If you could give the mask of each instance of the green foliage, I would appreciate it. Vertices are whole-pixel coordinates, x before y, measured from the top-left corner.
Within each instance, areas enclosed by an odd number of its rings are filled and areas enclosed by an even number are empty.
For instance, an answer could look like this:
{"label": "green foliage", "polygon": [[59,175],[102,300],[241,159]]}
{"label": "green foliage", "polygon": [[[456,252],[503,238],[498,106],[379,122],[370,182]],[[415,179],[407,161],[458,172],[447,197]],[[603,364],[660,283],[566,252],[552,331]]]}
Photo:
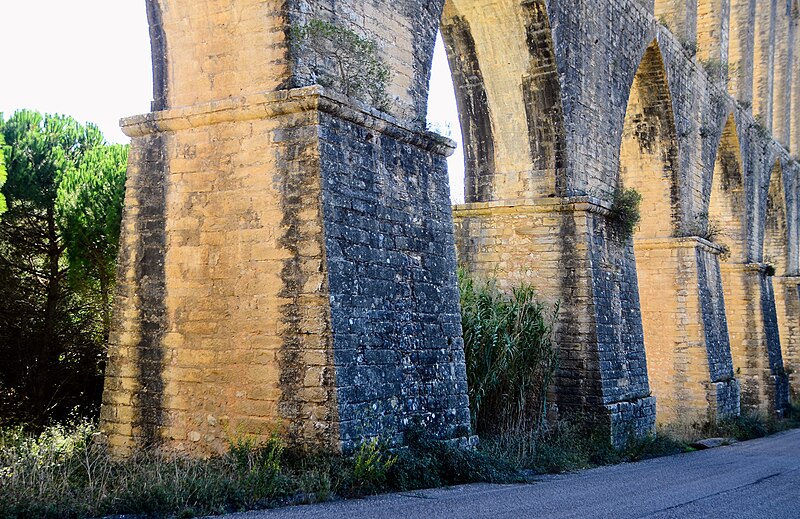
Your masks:
{"label": "green foliage", "polygon": [[685,54],[690,58],[694,57],[697,53],[698,48],[696,40],[683,37],[678,35],[679,42]]}
{"label": "green foliage", "polygon": [[94,290],[101,303],[103,337],[106,341],[110,332],[112,287],[114,283],[125,189],[128,147],[124,145],[96,146],[85,153],[77,167],[60,182],[56,204],[62,215],[63,234],[72,284],[78,289]]}
{"label": "green foliage", "polygon": [[627,189],[618,189],[615,191],[612,206],[609,217],[610,224],[616,235],[621,242],[626,242],[633,237],[635,231],[641,219],[640,207],[642,200],[641,194],[634,188]]}
{"label": "green foliage", "polygon": [[389,469],[396,463],[398,457],[390,455],[385,445],[380,443],[377,437],[371,440],[363,442],[354,456],[353,477],[355,483],[354,488],[357,493],[368,492],[372,492],[385,486]]}
{"label": "green foliage", "polygon": [[[2,189],[7,179],[7,172],[5,164],[5,154],[4,149],[5,145],[3,133],[0,131],[0,189]],[[0,216],[7,210],[7,205],[5,197],[0,190]],[[2,114],[0,114],[0,129],[3,125]]]}
{"label": "green foliage", "polygon": [[389,488],[403,491],[480,482],[503,483],[521,482],[524,478],[503,458],[481,450],[463,449],[451,444],[426,438],[424,434],[410,433],[407,437],[408,447],[401,449],[397,452],[397,461],[391,468],[388,475]]}
{"label": "green foliage", "polygon": [[547,427],[533,433],[521,434],[510,433],[489,438],[482,441],[480,448],[491,457],[504,459],[517,470],[532,470],[539,473],[559,473],[630,461],[635,461],[684,452],[691,449],[686,444],[661,434],[631,440],[625,449],[617,449],[612,446],[607,428],[595,426],[578,415],[553,422]]}
{"label": "green foliage", "polygon": [[752,128],[758,138],[762,140],[770,140],[772,136],[770,128],[768,129],[763,117],[759,114],[756,118],[751,128]]}
{"label": "green foliage", "polygon": [[[9,209],[0,217],[0,280],[4,287],[4,298],[0,299],[0,354],[5,360],[0,366],[0,423],[30,422],[39,426],[52,419],[65,419],[74,407],[89,415],[97,412],[102,386],[102,366],[109,319],[113,264],[118,239],[125,169],[108,167],[109,163],[119,161],[126,152],[125,147],[107,147],[99,130],[91,125],[82,125],[68,117],[23,110],[0,122],[0,134],[5,142],[4,161],[7,177],[2,189]],[[100,256],[105,256],[101,264],[94,261]]]}
{"label": "green foliage", "polygon": [[[598,427],[578,416],[552,422],[548,427],[532,432],[512,432],[482,440],[477,450],[461,449],[450,443],[432,440],[419,433],[406,433],[408,446],[394,451],[378,440],[365,441],[352,457],[286,449],[277,436],[261,442],[249,438],[232,442],[228,453],[205,459],[194,459],[178,455],[168,456],[150,451],[137,453],[124,461],[110,456],[93,424],[81,422],[74,425],[51,427],[34,436],[17,427],[0,430],[0,519],[92,517],[122,514],[138,514],[150,517],[191,517],[282,505],[325,501],[335,496],[350,497],[394,490],[402,491],[478,482],[509,483],[526,481],[531,471],[554,473],[675,454],[692,450],[687,444],[663,433],[632,441],[627,449],[613,449],[606,428]],[[787,419],[769,419],[756,415],[746,415],[703,427],[702,437],[721,436],[745,440],[800,426],[800,406],[791,406]]]}
{"label": "green foliage", "polygon": [[411,446],[392,454],[381,441],[366,441],[354,455],[348,457],[287,450],[279,439],[273,438],[261,443],[251,439],[232,442],[229,453],[205,459],[161,455],[156,452],[140,452],[125,460],[113,458],[98,438],[92,425],[80,423],[76,426],[48,428],[41,435],[31,436],[16,428],[0,432],[0,518],[50,518],[100,516],[115,514],[140,514],[152,517],[190,517],[325,500],[335,496],[354,497],[372,493],[483,481],[504,482],[518,481],[519,477],[505,464],[476,451],[462,450],[441,442],[414,440]]}
{"label": "green foliage", "polygon": [[537,301],[534,288],[524,285],[513,289],[510,295],[502,294],[491,281],[477,286],[462,268],[459,272],[459,282],[469,395],[473,426],[477,432],[494,434],[514,430],[535,430],[539,425],[545,408],[547,391],[557,366],[558,352],[553,339],[553,325],[558,312]]}
{"label": "green foliage", "polygon": [[387,90],[392,74],[391,69],[379,55],[377,44],[360,36],[352,30],[318,19],[313,19],[307,25],[291,27],[290,38],[295,55],[301,57],[313,75],[313,80],[325,87],[333,89],[343,94],[369,103],[382,110],[389,109],[389,98]]}
{"label": "green foliage", "polygon": [[729,68],[728,64],[718,59],[712,58],[700,61],[700,62],[709,77],[710,78],[715,81],[723,81],[727,80],[729,73]]}

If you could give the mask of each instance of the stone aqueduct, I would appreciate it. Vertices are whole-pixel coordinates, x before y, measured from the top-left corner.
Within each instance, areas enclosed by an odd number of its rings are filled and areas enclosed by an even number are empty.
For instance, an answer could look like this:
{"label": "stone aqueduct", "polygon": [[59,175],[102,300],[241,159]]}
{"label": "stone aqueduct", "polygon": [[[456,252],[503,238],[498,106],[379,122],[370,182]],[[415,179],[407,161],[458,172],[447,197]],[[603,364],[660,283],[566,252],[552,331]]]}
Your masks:
{"label": "stone aqueduct", "polygon": [[[420,427],[443,439],[469,435],[469,414],[456,275],[457,259],[476,275],[495,275],[502,287],[529,281],[546,300],[562,304],[556,333],[562,356],[552,395],[559,411],[584,411],[604,421],[616,443],[664,422],[713,420],[749,409],[778,413],[800,392],[800,298],[798,193],[800,120],[800,26],[797,0],[537,0],[147,0],[155,77],[153,113],[123,121],[132,142],[116,305],[102,417],[110,442],[120,453],[144,444],[202,453],[221,451],[234,434],[268,435],[278,423],[292,441],[348,450],[372,435],[402,443],[405,432]],[[327,19],[373,40],[393,70],[389,114],[313,85],[303,53],[287,45],[290,26]],[[467,157],[466,203],[451,209],[445,161],[454,144],[423,129],[434,40],[440,28],[445,39],[456,89]],[[620,241],[611,224],[614,194],[619,187],[634,187],[643,195],[641,223],[632,240]]]}

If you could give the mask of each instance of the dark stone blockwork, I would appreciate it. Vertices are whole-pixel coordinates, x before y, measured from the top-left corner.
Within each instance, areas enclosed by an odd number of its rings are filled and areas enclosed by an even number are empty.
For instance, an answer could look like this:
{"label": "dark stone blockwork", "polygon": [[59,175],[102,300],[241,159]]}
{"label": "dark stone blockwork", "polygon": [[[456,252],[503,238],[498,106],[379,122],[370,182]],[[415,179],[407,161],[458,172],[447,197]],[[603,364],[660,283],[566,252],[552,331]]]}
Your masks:
{"label": "dark stone blockwork", "polygon": [[377,436],[402,442],[404,433],[423,428],[433,436],[446,439],[469,435],[469,413],[457,283],[455,251],[445,157],[328,114],[320,113],[320,158],[336,381],[342,448],[349,451],[365,437]]}

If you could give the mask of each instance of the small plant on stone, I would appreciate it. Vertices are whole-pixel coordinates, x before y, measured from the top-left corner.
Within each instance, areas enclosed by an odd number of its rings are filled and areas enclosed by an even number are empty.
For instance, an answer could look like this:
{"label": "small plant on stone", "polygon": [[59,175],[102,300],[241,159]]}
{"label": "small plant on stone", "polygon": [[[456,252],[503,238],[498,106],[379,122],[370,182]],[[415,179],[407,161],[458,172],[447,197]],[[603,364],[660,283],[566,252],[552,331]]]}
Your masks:
{"label": "small plant on stone", "polygon": [[678,36],[681,46],[685,54],[687,54],[690,58],[695,56],[697,53],[697,44],[696,40],[689,39],[684,37]]}
{"label": "small plant on stone", "polygon": [[759,138],[765,140],[771,138],[771,132],[766,126],[763,116],[758,115],[752,127]]}
{"label": "small plant on stone", "polygon": [[[717,221],[710,219],[707,212],[702,212],[697,214],[690,220],[682,224],[677,237],[697,237],[716,244],[718,239],[723,233],[723,229]],[[722,246],[724,253],[729,251],[728,247]]]}
{"label": "small plant on stone", "polygon": [[352,491],[356,494],[372,493],[384,487],[386,483],[389,470],[397,461],[397,457],[389,453],[386,443],[380,442],[377,437],[363,442],[353,457],[353,484]]}
{"label": "small plant on stone", "polygon": [[700,63],[703,67],[710,78],[715,81],[720,80],[727,80],[729,72],[728,64],[718,59],[710,58],[705,60],[701,60]]}
{"label": "small plant on stone", "polygon": [[345,95],[370,103],[383,111],[389,108],[389,97],[387,91],[392,74],[391,69],[379,55],[376,43],[363,37],[351,30],[323,20],[313,19],[305,25],[291,27],[290,39],[295,55],[300,56],[310,70],[313,80],[323,86],[340,92]]}
{"label": "small plant on stone", "polygon": [[621,188],[615,191],[612,207],[609,216],[609,221],[616,236],[623,243],[628,241],[634,234],[635,230],[641,219],[640,208],[642,200],[642,196],[636,189],[630,188],[627,189]]}

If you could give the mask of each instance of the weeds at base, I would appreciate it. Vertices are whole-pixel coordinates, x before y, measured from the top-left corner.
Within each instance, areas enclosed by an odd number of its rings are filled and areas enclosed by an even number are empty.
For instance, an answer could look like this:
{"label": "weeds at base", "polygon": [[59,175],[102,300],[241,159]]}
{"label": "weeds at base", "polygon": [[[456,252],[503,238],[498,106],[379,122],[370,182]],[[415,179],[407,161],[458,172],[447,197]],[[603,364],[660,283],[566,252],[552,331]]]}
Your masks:
{"label": "weeds at base", "polygon": [[[689,444],[664,433],[632,442],[625,450],[614,449],[602,429],[594,429],[579,420],[562,420],[541,433],[506,434],[484,439],[475,452],[420,437],[408,437],[408,447],[392,450],[378,440],[366,441],[352,456],[344,457],[286,449],[277,437],[262,443],[251,441],[233,442],[229,454],[203,460],[143,453],[124,461],[115,460],[95,439],[95,428],[89,424],[52,428],[37,436],[28,435],[19,428],[0,430],[0,519],[25,518],[71,518],[129,514],[141,517],[192,517],[315,502],[394,491],[405,491],[479,482],[514,483],[529,481],[531,473],[558,473],[691,451]],[[701,428],[695,434],[747,440],[800,426],[800,406],[792,406],[783,420],[746,415]]]}

